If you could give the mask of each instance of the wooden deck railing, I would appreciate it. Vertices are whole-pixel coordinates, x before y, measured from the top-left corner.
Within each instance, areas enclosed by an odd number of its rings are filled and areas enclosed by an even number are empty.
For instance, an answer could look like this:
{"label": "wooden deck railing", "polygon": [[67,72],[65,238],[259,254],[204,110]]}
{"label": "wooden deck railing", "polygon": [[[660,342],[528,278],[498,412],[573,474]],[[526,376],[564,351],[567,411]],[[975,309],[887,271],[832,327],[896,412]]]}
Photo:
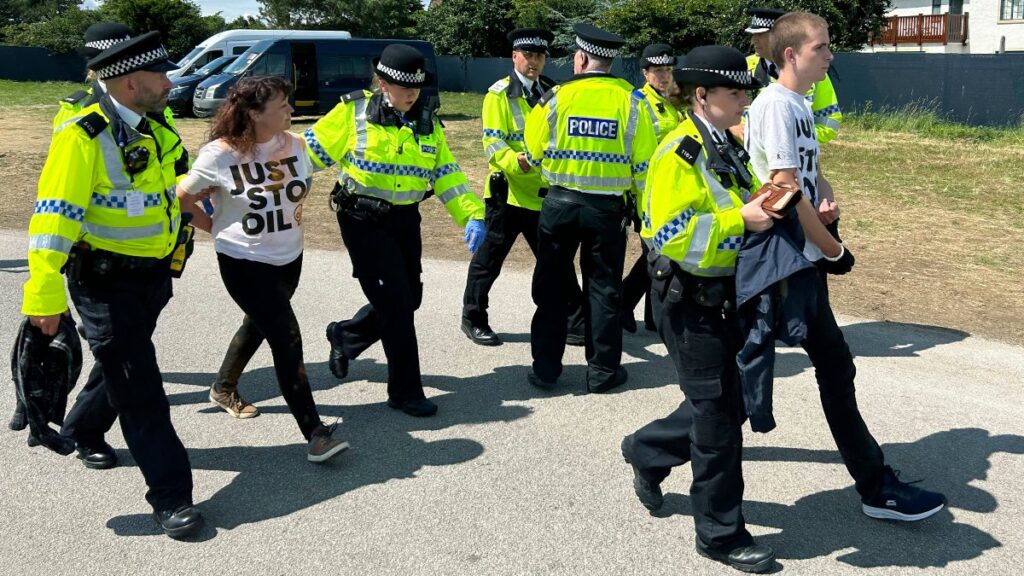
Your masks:
{"label": "wooden deck railing", "polygon": [[947,14],[938,15],[896,16],[888,18],[882,26],[878,34],[869,36],[869,45],[888,45],[937,43],[942,44],[957,43],[966,44],[968,37],[968,14]]}

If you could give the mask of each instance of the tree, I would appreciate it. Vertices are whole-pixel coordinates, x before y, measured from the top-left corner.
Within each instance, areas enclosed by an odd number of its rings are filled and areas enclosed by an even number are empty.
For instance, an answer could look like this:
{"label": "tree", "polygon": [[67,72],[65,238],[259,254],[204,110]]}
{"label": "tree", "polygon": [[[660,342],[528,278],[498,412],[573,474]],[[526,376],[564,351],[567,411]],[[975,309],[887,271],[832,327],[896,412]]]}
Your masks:
{"label": "tree", "polygon": [[417,17],[424,11],[420,0],[261,0],[261,15],[271,27],[291,29],[347,30],[357,37],[378,38],[415,38]]}
{"label": "tree", "polygon": [[137,34],[155,30],[161,32],[163,42],[173,60],[179,58],[193,49],[195,45],[212,35],[226,28],[226,24],[221,16],[203,17],[198,6],[190,0],[105,0],[99,10],[102,18],[123,23],[133,30]]}
{"label": "tree", "polygon": [[511,46],[506,37],[507,32],[513,28],[512,12],[509,8],[507,0],[445,0],[441,3],[421,13],[419,22],[423,38],[432,42],[436,53],[448,55],[481,56],[508,56],[511,51]]}
{"label": "tree", "polygon": [[575,35],[572,30],[573,24],[582,22],[596,23],[600,14],[611,7],[610,0],[513,0],[513,19],[517,27],[539,27],[552,31],[555,36],[553,53],[568,51],[574,42]]}
{"label": "tree", "polygon": [[82,45],[85,30],[92,24],[99,21],[99,16],[94,10],[83,10],[73,7],[45,21],[17,24],[6,27],[3,31],[3,42],[10,44],[28,46],[40,46],[58,53],[69,53]]}

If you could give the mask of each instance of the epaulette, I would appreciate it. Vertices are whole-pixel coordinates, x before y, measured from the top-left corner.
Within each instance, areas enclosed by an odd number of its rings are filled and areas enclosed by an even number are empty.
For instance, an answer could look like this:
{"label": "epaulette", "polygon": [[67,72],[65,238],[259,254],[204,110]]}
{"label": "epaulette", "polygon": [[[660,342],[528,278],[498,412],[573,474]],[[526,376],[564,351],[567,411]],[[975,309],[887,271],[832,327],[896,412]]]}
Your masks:
{"label": "epaulette", "polygon": [[60,101],[62,102],[73,105],[78,103],[88,96],[88,92],[83,90],[79,90],[64,98]]}
{"label": "epaulette", "polygon": [[690,135],[684,137],[676,149],[676,154],[690,165],[694,165],[699,155],[702,145]]}
{"label": "epaulette", "polygon": [[488,91],[495,93],[501,93],[505,91],[509,85],[509,78],[504,78],[497,81],[489,87]]}
{"label": "epaulette", "polygon": [[98,112],[94,111],[82,117],[76,122],[87,134],[92,139],[96,138],[108,125],[109,121],[103,115]]}
{"label": "epaulette", "polygon": [[366,95],[363,90],[358,90],[346,94],[341,97],[341,101],[344,103],[348,103],[353,101],[365,99]]}
{"label": "epaulette", "polygon": [[543,94],[538,102],[538,106],[543,106],[554,97],[560,86],[554,86]]}

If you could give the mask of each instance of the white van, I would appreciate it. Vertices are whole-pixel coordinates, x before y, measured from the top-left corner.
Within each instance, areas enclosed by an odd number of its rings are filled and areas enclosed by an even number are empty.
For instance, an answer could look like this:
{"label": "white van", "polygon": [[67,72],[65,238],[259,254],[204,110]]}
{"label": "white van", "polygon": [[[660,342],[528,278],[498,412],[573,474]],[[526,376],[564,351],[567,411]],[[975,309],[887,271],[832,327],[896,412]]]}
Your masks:
{"label": "white van", "polygon": [[203,41],[178,62],[178,69],[168,73],[170,79],[190,74],[211,61],[225,55],[240,55],[257,42],[263,40],[274,40],[287,38],[298,40],[316,40],[320,39],[339,40],[351,39],[351,34],[346,31],[267,30],[236,29],[218,33]]}

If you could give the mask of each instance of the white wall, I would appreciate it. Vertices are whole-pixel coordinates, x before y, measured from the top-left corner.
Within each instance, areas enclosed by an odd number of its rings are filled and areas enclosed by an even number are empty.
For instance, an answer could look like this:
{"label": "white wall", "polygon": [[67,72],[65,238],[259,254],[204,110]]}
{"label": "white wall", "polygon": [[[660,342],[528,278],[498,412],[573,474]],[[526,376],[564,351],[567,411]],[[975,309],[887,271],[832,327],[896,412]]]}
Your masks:
{"label": "white wall", "polygon": [[[963,11],[969,15],[967,52],[978,54],[995,53],[999,48],[1001,37],[1005,36],[1005,50],[1010,51],[1024,51],[1024,20],[1000,21],[999,17],[1002,0],[963,0]],[[914,16],[919,14],[930,15],[932,11],[932,0],[893,0],[893,8],[888,14],[892,16]],[[925,45],[923,52],[960,52],[965,50],[959,47],[936,45]],[[900,51],[922,50],[915,45],[901,46]],[[948,12],[949,4],[948,0],[943,0],[942,13]],[[892,47],[881,48],[876,46],[874,51],[892,51]],[[866,51],[870,51],[870,47],[866,47]]]}

